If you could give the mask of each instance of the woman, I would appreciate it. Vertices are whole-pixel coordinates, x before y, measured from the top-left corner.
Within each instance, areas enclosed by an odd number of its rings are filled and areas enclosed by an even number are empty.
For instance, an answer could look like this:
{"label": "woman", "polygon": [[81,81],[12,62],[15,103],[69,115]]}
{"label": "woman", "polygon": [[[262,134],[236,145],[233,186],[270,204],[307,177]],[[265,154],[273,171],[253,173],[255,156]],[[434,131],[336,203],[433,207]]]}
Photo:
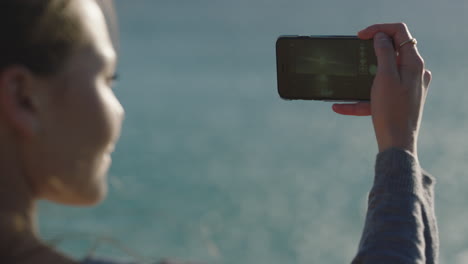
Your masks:
{"label": "woman", "polygon": [[[92,205],[102,200],[106,193],[106,174],[110,164],[110,154],[120,134],[124,111],[111,89],[115,73],[116,54],[111,42],[102,12],[94,0],[1,0],[0,5],[0,30],[6,38],[0,40],[0,146],[0,263],[79,263],[47,246],[37,236],[35,202],[44,199],[68,205]],[[425,94],[430,78],[414,45],[403,44],[397,57],[388,37],[383,32],[393,37],[397,45],[412,38],[403,25],[377,25],[360,32],[360,37],[368,39],[375,37],[379,68],[372,92],[372,104],[335,105],[334,109],[337,113],[352,115],[367,115],[372,113],[380,153],[377,165],[376,182],[361,246],[354,263],[435,263],[436,258],[427,254],[436,254],[436,232],[427,231],[426,224],[434,219],[431,210],[408,211],[407,208],[420,208],[423,202],[432,207],[432,200],[425,200],[430,192],[431,183],[421,175],[417,159],[416,142]],[[378,228],[389,223],[395,230],[406,230],[387,241],[384,229]],[[388,216],[394,212],[405,221],[396,223]],[[397,201],[399,206],[390,211],[393,201]],[[109,263],[89,260],[81,263]]]}
{"label": "woman", "polygon": [[59,203],[73,205],[94,205],[106,195],[106,174],[111,162],[110,155],[119,136],[124,110],[110,88],[115,74],[116,55],[110,39],[102,12],[96,2],[91,0],[9,0],[0,2],[0,30],[5,37],[0,43],[0,140],[1,144],[0,157],[0,263],[76,263],[75,261],[45,246],[38,238],[35,220],[35,202],[41,198]]}

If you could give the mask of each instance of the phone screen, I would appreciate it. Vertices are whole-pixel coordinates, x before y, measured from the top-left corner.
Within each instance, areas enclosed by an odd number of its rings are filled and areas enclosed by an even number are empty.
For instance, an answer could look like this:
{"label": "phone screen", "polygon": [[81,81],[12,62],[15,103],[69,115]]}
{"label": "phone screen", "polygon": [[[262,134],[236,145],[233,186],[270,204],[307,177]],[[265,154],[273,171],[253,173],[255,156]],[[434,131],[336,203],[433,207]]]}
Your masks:
{"label": "phone screen", "polygon": [[278,90],[281,97],[285,99],[326,100],[369,100],[372,83],[377,70],[377,64],[372,40],[361,40],[354,36],[318,36],[316,37],[280,37],[277,42],[277,58]]}

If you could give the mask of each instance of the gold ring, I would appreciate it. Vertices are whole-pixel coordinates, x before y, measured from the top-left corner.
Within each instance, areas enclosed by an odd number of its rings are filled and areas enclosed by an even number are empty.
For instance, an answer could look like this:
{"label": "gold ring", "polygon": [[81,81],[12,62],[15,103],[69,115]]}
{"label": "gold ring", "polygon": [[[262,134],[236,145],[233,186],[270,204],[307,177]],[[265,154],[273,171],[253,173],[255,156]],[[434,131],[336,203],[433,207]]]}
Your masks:
{"label": "gold ring", "polygon": [[415,38],[411,38],[413,39],[410,39],[401,43],[399,46],[398,50],[400,49],[405,45],[410,43],[414,45],[418,44],[417,43],[417,40]]}

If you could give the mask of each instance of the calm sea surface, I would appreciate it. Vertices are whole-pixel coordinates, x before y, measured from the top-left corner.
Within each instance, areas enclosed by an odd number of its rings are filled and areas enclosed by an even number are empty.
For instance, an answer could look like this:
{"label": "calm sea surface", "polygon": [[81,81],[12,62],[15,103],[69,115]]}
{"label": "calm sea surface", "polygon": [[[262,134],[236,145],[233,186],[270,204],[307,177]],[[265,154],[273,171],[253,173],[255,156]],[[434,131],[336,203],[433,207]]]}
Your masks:
{"label": "calm sea surface", "polygon": [[69,208],[41,202],[39,219],[42,235],[73,256],[82,257],[97,245],[96,254],[131,258],[129,249],[151,259],[167,257],[211,263],[348,263],[355,254],[364,222],[367,194],[372,183],[374,159],[377,150],[370,118],[351,118],[334,115],[328,102],[283,102],[276,93],[275,53],[274,44],[280,34],[352,34],[372,23],[405,21],[419,42],[418,46],[434,76],[427,104],[420,140],[420,159],[423,166],[438,179],[436,202],[441,241],[441,263],[468,263],[468,102],[468,15],[468,2],[463,0],[443,1],[432,0],[394,1],[357,0],[353,1],[227,0],[210,1],[116,0],[121,32],[119,72],[121,79],[115,90],[127,112],[121,140],[114,155],[109,177],[110,192],[107,200],[95,208]]}

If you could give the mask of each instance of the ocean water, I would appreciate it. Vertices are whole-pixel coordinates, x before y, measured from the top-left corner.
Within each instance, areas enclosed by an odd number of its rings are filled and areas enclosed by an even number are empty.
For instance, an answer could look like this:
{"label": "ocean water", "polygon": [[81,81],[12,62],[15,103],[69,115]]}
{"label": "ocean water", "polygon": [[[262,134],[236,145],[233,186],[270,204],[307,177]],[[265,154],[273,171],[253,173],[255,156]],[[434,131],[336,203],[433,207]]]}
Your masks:
{"label": "ocean water", "polygon": [[127,112],[120,142],[113,156],[113,164],[109,174],[110,193],[106,201],[94,208],[69,208],[44,202],[40,204],[40,227],[42,236],[78,259],[91,252],[100,255],[129,258],[136,254],[155,260],[167,257],[209,263],[348,263],[355,254],[363,227],[367,195],[373,180],[373,165],[377,150],[370,117],[340,117],[331,111],[331,104],[322,102],[284,101],[277,96],[274,43],[281,34],[352,34],[373,23],[405,21],[418,41],[418,47],[434,76],[427,101],[420,139],[419,152],[421,165],[437,178],[436,203],[441,242],[441,263],[468,263],[468,139],[468,85],[467,24],[468,2],[463,0],[443,1],[432,0],[392,1],[357,0],[353,1],[257,0],[206,0],[190,1],[142,0],[134,1],[116,0],[120,26],[120,52],[119,73],[122,78],[115,89]]}

